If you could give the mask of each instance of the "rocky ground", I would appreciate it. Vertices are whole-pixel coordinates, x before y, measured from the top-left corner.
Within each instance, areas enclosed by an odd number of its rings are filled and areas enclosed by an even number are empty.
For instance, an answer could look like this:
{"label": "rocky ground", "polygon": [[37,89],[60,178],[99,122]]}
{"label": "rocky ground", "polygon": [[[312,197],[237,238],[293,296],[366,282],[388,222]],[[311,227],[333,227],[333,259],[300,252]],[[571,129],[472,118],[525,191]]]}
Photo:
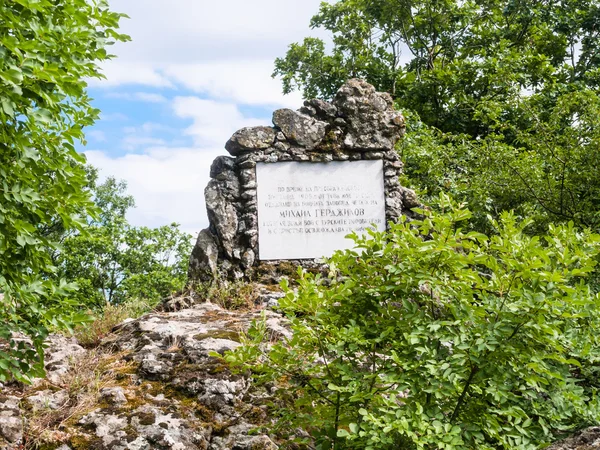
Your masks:
{"label": "rocky ground", "polygon": [[[128,449],[219,450],[223,449],[252,450],[279,448],[274,441],[264,430],[268,422],[269,391],[254,389],[243,375],[232,374],[221,359],[211,356],[212,352],[222,353],[239,346],[240,333],[249,327],[252,320],[261,318],[261,311],[232,312],[210,303],[194,305],[190,298],[180,297],[166,305],[167,311],[150,313],[137,320],[126,321],[97,349],[85,350],[72,338],[52,335],[47,352],[47,379],[37,381],[30,387],[6,385],[0,392],[0,449],[24,449],[29,448],[70,450],[89,449],[124,450]],[[289,333],[281,316],[266,309],[263,313],[273,339],[284,337]]]}
{"label": "rocky ground", "polygon": [[[126,320],[96,349],[84,349],[72,338],[56,335],[50,338],[47,353],[47,378],[36,380],[32,386],[9,385],[0,387],[0,450],[40,449],[77,450],[89,449],[96,450],[267,450],[280,448],[281,443],[269,433],[272,392],[252,385],[244,375],[232,373],[222,359],[212,356],[215,352],[221,354],[240,345],[240,334],[247,330],[253,320],[264,318],[273,340],[285,338],[289,335],[285,320],[278,314],[267,309],[244,312],[226,310],[212,303],[196,304],[191,296],[179,296],[165,303],[162,311],[150,313],[137,320]],[[592,427],[551,446],[548,450],[585,450],[600,449],[600,427]]]}

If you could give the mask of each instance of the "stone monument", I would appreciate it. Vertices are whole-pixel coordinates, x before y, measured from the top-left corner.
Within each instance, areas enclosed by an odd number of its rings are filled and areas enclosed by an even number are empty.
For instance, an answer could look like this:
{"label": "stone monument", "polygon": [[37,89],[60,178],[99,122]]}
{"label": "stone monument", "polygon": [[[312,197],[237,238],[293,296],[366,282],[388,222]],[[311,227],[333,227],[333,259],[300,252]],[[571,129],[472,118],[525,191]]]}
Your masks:
{"label": "stone monument", "polygon": [[234,133],[225,146],[231,156],[219,156],[213,162],[210,172],[211,179],[204,192],[210,226],[200,232],[191,256],[188,274],[190,281],[209,281],[218,276],[234,279],[251,277],[257,267],[268,265],[276,267],[283,262],[310,267],[336,250],[352,247],[352,241],[344,237],[352,232],[363,233],[369,226],[384,231],[388,222],[397,220],[401,214],[411,214],[410,209],[419,205],[414,192],[398,183],[403,166],[394,147],[403,134],[405,128],[403,115],[393,109],[392,98],[386,93],[376,92],[375,88],[364,81],[352,79],[342,86],[331,103],[316,99],[306,101],[300,110],[282,109],[273,112],[273,127],[261,126],[244,128]]}

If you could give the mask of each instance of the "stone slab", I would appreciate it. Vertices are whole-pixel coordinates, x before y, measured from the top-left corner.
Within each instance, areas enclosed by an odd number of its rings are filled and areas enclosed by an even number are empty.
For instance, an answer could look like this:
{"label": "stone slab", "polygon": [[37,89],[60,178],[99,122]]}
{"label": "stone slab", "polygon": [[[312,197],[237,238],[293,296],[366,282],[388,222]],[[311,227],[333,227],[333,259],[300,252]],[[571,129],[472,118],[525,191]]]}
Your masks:
{"label": "stone slab", "polygon": [[363,235],[372,226],[381,231],[386,229],[383,160],[364,160],[360,161],[336,161],[324,163],[292,162],[256,163],[258,212],[259,260],[311,259],[331,256],[337,250],[353,248],[353,241],[345,237],[353,231]]}

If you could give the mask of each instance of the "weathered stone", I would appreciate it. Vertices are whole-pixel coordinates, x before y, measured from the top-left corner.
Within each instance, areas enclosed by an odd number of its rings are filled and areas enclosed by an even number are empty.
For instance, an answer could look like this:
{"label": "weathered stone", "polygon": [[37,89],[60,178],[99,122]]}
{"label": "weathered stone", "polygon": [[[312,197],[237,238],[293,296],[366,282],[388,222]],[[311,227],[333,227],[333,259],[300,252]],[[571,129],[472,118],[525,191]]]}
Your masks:
{"label": "weathered stone", "polygon": [[274,125],[281,129],[281,130],[288,140],[304,147],[308,150],[314,149],[320,143],[324,137],[328,126],[326,122],[320,121],[301,113],[288,109],[279,109],[274,112],[273,117],[273,121]]}
{"label": "weathered stone", "polygon": [[56,410],[65,405],[69,399],[68,393],[64,391],[59,391],[55,392],[48,390],[42,390],[26,398],[26,401],[33,411]]}
{"label": "weathered stone", "polygon": [[255,254],[251,249],[247,249],[243,254],[241,259],[243,266],[247,269],[251,268],[254,264],[255,260]]}
{"label": "weathered stone", "polygon": [[235,163],[235,158],[224,156],[218,156],[213,162],[210,169],[210,178],[216,178],[220,174],[225,171],[232,172],[234,171]]}
{"label": "weathered stone", "polygon": [[[214,183],[215,180],[211,180],[207,186],[205,193],[205,200],[209,219],[211,223],[215,228],[221,245],[227,254],[231,257],[237,230],[238,218],[236,209],[234,205],[228,202],[224,201],[223,192],[239,190],[239,184],[235,187],[230,185],[224,187],[222,183]],[[237,183],[237,178],[231,181]]]}
{"label": "weathered stone", "polygon": [[85,353],[85,349],[79,345],[75,339],[60,335],[51,335],[46,341],[45,360],[46,378],[52,382],[57,382],[61,376],[67,372],[73,358]]}
{"label": "weathered stone", "polygon": [[393,102],[389,94],[377,92],[373,86],[361,80],[353,79],[345,83],[336,94],[333,103],[338,108],[338,113],[347,123],[343,143],[345,148],[355,150],[391,150],[404,132],[405,127],[403,115],[393,109]]}
{"label": "weathered stone", "polygon": [[245,200],[249,200],[255,198],[256,196],[256,189],[254,188],[252,189],[248,189],[243,191],[241,197],[241,198]]}
{"label": "weathered stone", "polygon": [[283,152],[287,152],[290,148],[290,144],[286,142],[277,142],[274,144],[274,148],[279,151]]}
{"label": "weathered stone", "polygon": [[234,133],[225,146],[226,150],[233,156],[241,155],[241,153],[268,148],[275,142],[275,131],[273,128],[264,126],[257,126],[255,127],[246,127]]}
{"label": "weathered stone", "polygon": [[124,389],[121,387],[110,387],[101,389],[99,393],[100,395],[100,399],[111,404],[118,405],[122,405],[127,403],[127,399],[125,395]]}
{"label": "weathered stone", "polygon": [[595,426],[579,431],[572,436],[566,439],[553,444],[546,449],[548,450],[589,450],[600,449],[600,426]]}
{"label": "weathered stone", "polygon": [[409,209],[414,208],[420,206],[420,203],[416,194],[412,189],[407,189],[409,188],[402,187],[401,191],[402,195],[402,201],[405,207]]}
{"label": "weathered stone", "polygon": [[367,160],[372,160],[383,159],[383,152],[365,152],[363,158]]}
{"label": "weathered stone", "polygon": [[188,271],[188,278],[191,280],[197,280],[205,282],[213,280],[217,275],[218,246],[214,236],[209,229],[203,229],[199,234],[195,245],[191,255]]}
{"label": "weathered stone", "polygon": [[12,396],[0,396],[0,446],[6,443],[6,449],[16,449],[23,439],[23,421],[19,407],[20,398]]}
{"label": "weathered stone", "polygon": [[327,102],[320,99],[311,99],[305,101],[304,105],[308,110],[313,111],[312,115],[321,120],[328,121],[334,120],[337,115],[337,108],[332,104]]}
{"label": "weathered stone", "polygon": [[349,160],[350,159],[350,155],[346,153],[340,152],[333,154],[334,160],[345,161]]}
{"label": "weathered stone", "polygon": [[310,157],[310,161],[315,162],[328,162],[333,161],[333,156],[332,154],[324,153],[322,153],[317,154],[311,154]]}
{"label": "weathered stone", "polygon": [[[372,86],[361,80],[350,80],[340,89],[332,104],[322,100],[308,100],[300,110],[282,109],[275,111],[273,115],[274,128],[266,127],[245,128],[235,133],[227,144],[227,149],[236,158],[218,157],[211,169],[211,181],[205,192],[206,202],[213,242],[198,242],[199,246],[210,247],[211,255],[217,254],[214,273],[211,259],[210,264],[204,263],[205,280],[216,272],[232,278],[252,276],[258,257],[258,213],[256,167],[257,163],[276,163],[290,161],[325,163],[332,161],[384,160],[385,209],[386,219],[395,219],[402,213],[411,215],[409,206],[417,203],[416,196],[404,191],[399,179],[403,166],[393,146],[405,130],[403,116],[393,109],[393,102],[388,94],[376,92]],[[196,272],[190,267],[190,280],[198,279]],[[194,250],[206,260],[206,249]],[[307,265],[307,260],[293,264]],[[190,266],[198,263],[190,259]]]}

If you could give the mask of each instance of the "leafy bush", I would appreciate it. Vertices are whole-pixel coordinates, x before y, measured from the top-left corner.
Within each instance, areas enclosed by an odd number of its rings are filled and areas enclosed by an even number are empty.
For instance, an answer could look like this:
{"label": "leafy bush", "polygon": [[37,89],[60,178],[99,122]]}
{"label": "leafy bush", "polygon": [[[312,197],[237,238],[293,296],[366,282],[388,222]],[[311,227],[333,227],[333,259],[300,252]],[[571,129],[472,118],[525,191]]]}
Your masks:
{"label": "leafy bush", "polygon": [[[7,0],[0,6],[0,291],[4,294],[0,300],[0,344],[5,344],[0,351],[0,381],[12,378],[27,381],[30,377],[43,375],[43,342],[50,327],[69,328],[87,318],[78,313],[78,305],[69,296],[74,286],[60,280],[50,279],[44,275],[55,271],[47,249],[56,247],[54,230],[82,229],[82,216],[95,208],[85,188],[87,184],[84,167],[85,158],[75,150],[76,141],[84,141],[83,128],[92,124],[100,112],[92,106],[86,91],[86,78],[101,78],[99,63],[110,58],[105,46],[128,38],[116,32],[121,15],[110,11],[106,0],[73,0],[55,1]],[[27,345],[15,336],[27,335],[34,345]]]}
{"label": "leafy bush", "polygon": [[[57,269],[55,276],[76,283],[79,289],[73,296],[79,304],[92,309],[102,309],[108,304],[122,304],[146,298],[151,304],[182,288],[187,280],[187,264],[192,245],[190,235],[181,231],[176,223],[155,228],[131,226],[128,222],[125,215],[135,204],[134,199],[126,193],[126,183],[110,177],[98,186],[93,180],[91,186],[95,203],[101,212],[96,218],[90,217],[85,233],[74,233],[63,236],[61,248],[52,255]],[[96,174],[92,171],[92,180]]]}
{"label": "leafy bush", "polygon": [[471,216],[442,196],[440,213],[425,212],[422,220],[393,224],[388,233],[371,233],[370,239],[354,236],[356,250],[335,253],[331,260],[331,283],[302,272],[297,293],[289,291],[280,304],[292,320],[293,338],[265,350],[260,324],[252,329],[245,345],[227,357],[230,363],[251,366],[258,381],[279,383],[279,431],[306,429],[321,449],[435,449],[535,449],[551,441],[564,432],[600,420],[600,404],[597,397],[598,382],[593,370],[600,360],[600,296],[591,291],[584,278],[593,268],[600,243],[600,236],[576,230],[572,224],[549,228],[546,237],[531,237],[524,232],[531,222],[520,222],[506,212],[500,221],[492,222],[498,233],[490,237],[461,229],[458,224]]}

